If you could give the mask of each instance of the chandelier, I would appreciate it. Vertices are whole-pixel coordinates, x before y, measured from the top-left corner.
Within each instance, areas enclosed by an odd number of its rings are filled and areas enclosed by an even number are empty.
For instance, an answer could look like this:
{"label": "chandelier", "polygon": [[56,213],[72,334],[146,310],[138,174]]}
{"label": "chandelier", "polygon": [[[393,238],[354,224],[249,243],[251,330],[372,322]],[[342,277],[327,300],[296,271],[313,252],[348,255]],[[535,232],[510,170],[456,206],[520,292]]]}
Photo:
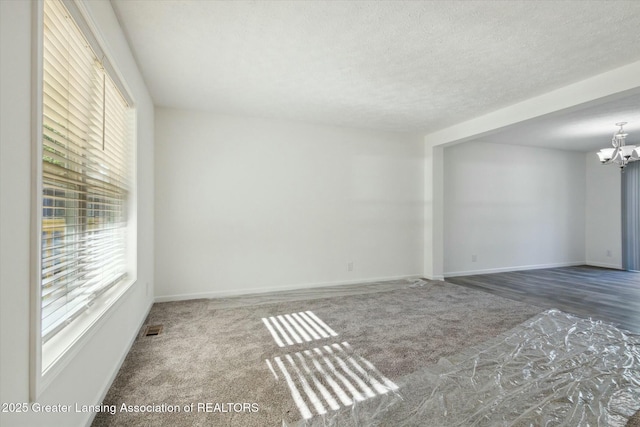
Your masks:
{"label": "chandelier", "polygon": [[619,127],[618,131],[614,133],[611,142],[613,148],[605,148],[600,150],[597,154],[602,164],[613,164],[617,165],[622,169],[630,162],[640,160],[640,146],[630,145],[625,145],[625,140],[628,134],[624,132],[623,127],[628,122],[619,122],[614,125]]}

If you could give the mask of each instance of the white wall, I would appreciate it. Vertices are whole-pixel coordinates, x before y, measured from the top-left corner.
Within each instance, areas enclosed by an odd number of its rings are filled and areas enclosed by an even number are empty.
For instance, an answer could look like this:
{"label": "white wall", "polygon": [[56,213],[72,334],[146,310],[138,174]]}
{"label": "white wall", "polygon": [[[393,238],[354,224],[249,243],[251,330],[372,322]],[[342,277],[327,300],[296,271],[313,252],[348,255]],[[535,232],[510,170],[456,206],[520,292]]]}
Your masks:
{"label": "white wall", "polygon": [[[1,55],[1,123],[0,188],[1,192],[0,243],[0,402],[29,402],[30,255],[29,250],[30,235],[31,155],[31,68],[32,6],[37,2],[19,1],[0,1]],[[96,404],[101,401],[152,301],[152,288],[147,292],[146,285],[153,286],[153,119],[153,105],[112,10],[109,2],[86,2],[87,7],[107,43],[107,48],[126,80],[137,103],[138,120],[138,220],[137,230],[138,250],[138,280],[118,305],[94,329],[95,333],[42,394],[39,402],[50,404]],[[86,413],[50,414],[36,414],[31,412],[26,414],[0,413],[0,426],[81,426],[88,424],[91,414]]]}
{"label": "white wall", "polygon": [[[445,276],[585,263],[585,170],[584,153],[478,142],[470,142],[445,148],[444,172]],[[472,255],[477,255],[477,261],[472,261]]]}
{"label": "white wall", "polygon": [[[156,296],[162,300],[252,292],[418,275],[422,274],[423,254],[423,152],[421,138],[397,134],[211,114],[156,108]],[[347,271],[351,261],[354,271]]]}
{"label": "white wall", "polygon": [[599,161],[594,151],[586,154],[586,227],[585,231],[586,249],[586,264],[595,266],[622,269],[622,258],[621,191],[621,173],[619,168],[609,165],[603,166]]}

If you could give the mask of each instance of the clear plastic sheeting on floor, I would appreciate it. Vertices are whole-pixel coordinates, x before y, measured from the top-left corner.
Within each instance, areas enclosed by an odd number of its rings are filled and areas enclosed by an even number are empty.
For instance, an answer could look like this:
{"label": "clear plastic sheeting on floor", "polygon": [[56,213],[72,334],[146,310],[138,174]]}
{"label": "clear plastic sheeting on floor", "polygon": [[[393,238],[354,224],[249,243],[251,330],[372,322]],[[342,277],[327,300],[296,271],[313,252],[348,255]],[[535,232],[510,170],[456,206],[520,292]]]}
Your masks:
{"label": "clear plastic sheeting on floor", "polygon": [[389,426],[625,426],[627,421],[640,407],[640,336],[627,333],[608,323],[579,318],[556,310],[549,310],[492,340],[451,357],[442,360],[437,364],[396,380],[399,390],[377,398],[354,403],[350,407],[301,421],[295,425],[322,426],[380,425]]}
{"label": "clear plastic sheeting on floor", "polygon": [[[583,319],[555,310],[549,310],[507,333],[487,346],[465,355],[441,360],[433,370],[426,370],[407,380],[401,390],[405,396],[414,396],[385,415],[386,419],[394,418],[394,425],[419,426],[624,426],[628,418],[640,408],[640,336],[629,334],[605,322]],[[422,399],[417,402],[416,395],[421,395]]]}

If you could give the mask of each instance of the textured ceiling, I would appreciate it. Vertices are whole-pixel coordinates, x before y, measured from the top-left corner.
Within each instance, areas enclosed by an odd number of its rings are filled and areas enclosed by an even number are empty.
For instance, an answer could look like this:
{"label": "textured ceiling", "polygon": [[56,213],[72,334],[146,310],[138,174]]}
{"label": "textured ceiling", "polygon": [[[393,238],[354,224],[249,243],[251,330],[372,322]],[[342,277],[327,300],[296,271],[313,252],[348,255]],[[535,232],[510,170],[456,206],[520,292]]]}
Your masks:
{"label": "textured ceiling", "polygon": [[222,1],[111,0],[157,106],[281,118],[364,128],[408,132],[432,132],[640,59],[640,1]]}

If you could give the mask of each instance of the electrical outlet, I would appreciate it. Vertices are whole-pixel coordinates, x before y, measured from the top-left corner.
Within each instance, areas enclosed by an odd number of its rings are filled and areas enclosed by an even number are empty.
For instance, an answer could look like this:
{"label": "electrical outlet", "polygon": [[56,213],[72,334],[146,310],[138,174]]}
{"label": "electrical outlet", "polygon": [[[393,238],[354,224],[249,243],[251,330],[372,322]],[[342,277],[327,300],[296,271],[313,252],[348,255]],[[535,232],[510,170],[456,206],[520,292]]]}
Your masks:
{"label": "electrical outlet", "polygon": [[477,255],[475,254],[474,253],[471,257],[471,261],[473,262],[477,262]]}
{"label": "electrical outlet", "polygon": [[150,288],[150,283],[148,282],[146,282],[146,296],[149,296]]}
{"label": "electrical outlet", "polygon": [[349,271],[353,271],[354,264],[353,262],[349,262],[347,266],[347,270]]}
{"label": "electrical outlet", "polygon": [[607,249],[606,252],[606,256],[608,257],[612,257],[612,253],[610,249]]}

